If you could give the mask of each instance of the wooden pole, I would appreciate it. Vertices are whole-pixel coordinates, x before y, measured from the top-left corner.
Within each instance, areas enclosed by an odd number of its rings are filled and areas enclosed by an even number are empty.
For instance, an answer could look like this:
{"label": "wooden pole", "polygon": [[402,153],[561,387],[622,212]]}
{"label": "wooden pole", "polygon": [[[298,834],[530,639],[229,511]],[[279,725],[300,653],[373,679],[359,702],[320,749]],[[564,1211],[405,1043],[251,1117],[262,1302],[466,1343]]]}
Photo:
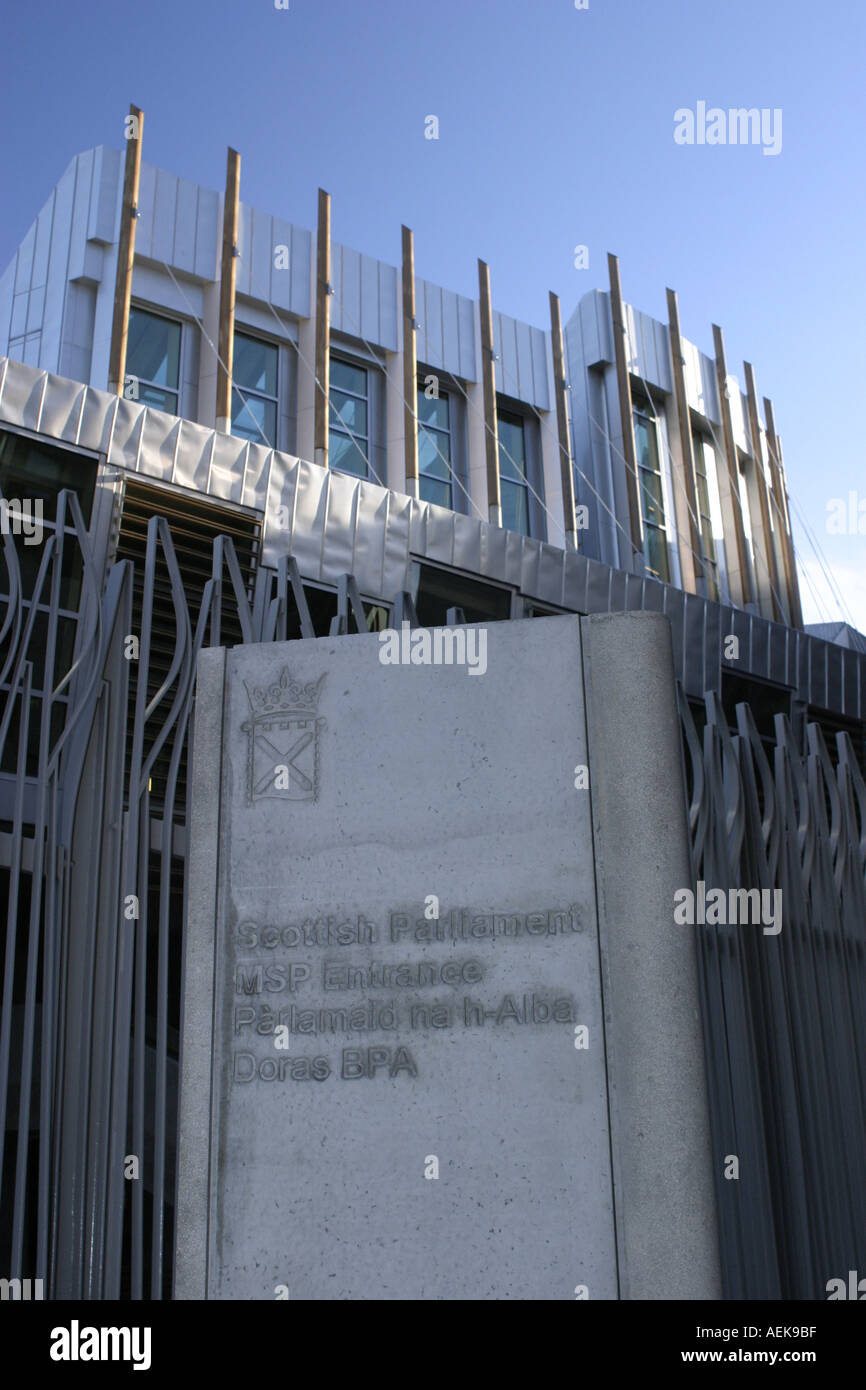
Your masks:
{"label": "wooden pole", "polygon": [[716,374],[726,462],[726,469],[717,471],[719,483],[720,499],[726,546],[726,565],[731,602],[741,607],[752,601],[739,484],[739,468],[734,438],[727,382],[727,370],[723,334],[718,325],[713,325]]}
{"label": "wooden pole", "polygon": [[695,471],[690,418],[687,395],[677,294],[669,287],[666,292],[669,320],[669,339],[680,445],[679,457],[673,457],[674,501],[678,534],[681,572],[684,591],[694,594],[697,592],[697,579],[704,579],[703,554],[703,542],[698,523],[698,510],[695,482]]}
{"label": "wooden pole", "polygon": [[144,114],[137,106],[131,104],[127,121],[127,141],[113,313],[109,366],[108,390],[122,397],[125,383],[128,332],[137,221]]}
{"label": "wooden pole", "polygon": [[803,622],[798,579],[786,489],[783,470],[781,443],[776,433],[773,404],[767,397],[763,402],[770,467],[777,512],[783,540],[782,553],[787,595],[792,626],[802,628]]}
{"label": "wooden pole", "polygon": [[502,516],[499,462],[492,310],[489,266],[479,258],[478,265],[479,289],[479,303],[482,361],[481,366],[485,431],[489,520],[493,525],[502,526]]}
{"label": "wooden pole", "polygon": [[331,201],[328,193],[320,188],[318,192],[315,367],[316,373],[314,461],[322,467],[328,467],[329,439],[329,368],[330,346],[330,279]]}
{"label": "wooden pole", "polygon": [[578,533],[576,523],[574,482],[568,423],[565,364],[560,299],[552,290],[549,294],[557,430],[561,468],[563,515],[567,548],[578,549]]}
{"label": "wooden pole", "polygon": [[417,498],[419,494],[418,467],[417,396],[417,365],[415,279],[414,262],[414,239],[412,230],[403,225],[402,233],[403,381],[404,409],[404,440],[405,482],[407,494]]}
{"label": "wooden pole", "polygon": [[224,205],[220,292],[216,407],[216,429],[227,434],[231,431],[231,407],[235,311],[236,267],[238,252],[240,154],[229,147],[227,155],[227,166]]}
{"label": "wooden pole", "polygon": [[764,466],[755,377],[752,365],[745,361],[744,366],[753,461],[756,488],[760,507],[764,557],[768,574],[770,606],[773,619],[782,623],[785,619],[779,595],[779,577],[774,542],[766,477]]}
{"label": "wooden pole", "polygon": [[642,555],[644,542],[638,485],[636,453],[631,388],[626,356],[627,329],[625,321],[618,258],[608,253],[608,264],[615,361],[625,464],[631,538],[634,546]]}

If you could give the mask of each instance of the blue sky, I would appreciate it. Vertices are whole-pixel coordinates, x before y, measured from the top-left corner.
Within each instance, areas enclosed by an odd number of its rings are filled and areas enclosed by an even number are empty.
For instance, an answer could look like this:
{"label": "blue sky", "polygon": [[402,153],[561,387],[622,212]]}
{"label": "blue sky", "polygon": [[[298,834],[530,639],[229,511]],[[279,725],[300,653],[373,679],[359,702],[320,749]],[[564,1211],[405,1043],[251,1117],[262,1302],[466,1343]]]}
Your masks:
{"label": "blue sky", "polygon": [[[547,325],[547,290],[559,292],[566,317],[586,290],[606,287],[606,251],[620,255],[625,299],[665,320],[665,286],[677,288],[684,334],[710,353],[714,320],[725,330],[730,369],[740,375],[744,356],[755,365],[759,394],[772,397],[784,445],[807,621],[848,616],[866,630],[866,536],[828,533],[828,502],[854,491],[866,502],[859,410],[864,374],[866,158],[866,6],[859,0],[589,0],[589,10],[576,10],[574,0],[436,0],[290,0],[289,10],[275,10],[274,0],[149,0],[141,4],[6,1],[0,33],[6,58],[0,94],[0,268],[6,263],[73,154],[100,143],[122,146],[122,121],[131,100],[145,111],[144,158],[186,177],[221,189],[229,143],[242,152],[242,199],[312,228],[319,185],[332,193],[334,239],[397,264],[402,222],[414,228],[418,274],[475,297],[477,256],[490,262],[495,307],[540,326]],[[782,109],[782,152],[766,157],[759,146],[677,146],[673,112],[703,100],[710,106]],[[827,587],[799,517],[803,518],[829,562],[848,614]],[[589,270],[573,268],[576,244],[589,246]],[[424,139],[425,116],[439,117],[439,140]]]}

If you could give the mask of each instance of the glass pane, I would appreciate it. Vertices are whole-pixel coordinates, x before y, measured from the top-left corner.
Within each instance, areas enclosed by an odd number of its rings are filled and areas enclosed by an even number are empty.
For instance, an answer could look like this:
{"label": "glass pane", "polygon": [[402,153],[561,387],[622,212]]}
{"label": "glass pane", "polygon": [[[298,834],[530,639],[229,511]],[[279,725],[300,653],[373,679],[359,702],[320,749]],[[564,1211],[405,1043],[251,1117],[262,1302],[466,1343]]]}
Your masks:
{"label": "glass pane", "polygon": [[236,385],[273,396],[277,396],[277,347],[254,339],[236,332],[234,341],[233,380]]}
{"label": "glass pane", "polygon": [[330,382],[331,386],[362,396],[367,397],[367,373],[364,369],[355,367],[339,360],[332,358],[330,362]]}
{"label": "glass pane", "polygon": [[445,434],[437,431],[432,432],[422,428],[419,432],[418,441],[419,471],[446,480],[450,479],[450,438]]}
{"label": "glass pane", "polygon": [[367,409],[366,402],[344,394],[336,390],[331,392],[331,420],[330,425],[332,429],[345,429],[351,432],[361,443],[365,442],[367,435]]}
{"label": "glass pane", "polygon": [[172,414],[177,415],[178,411],[178,397],[177,393],[139,382],[138,393],[139,402],[156,409]]}
{"label": "glass pane", "polygon": [[232,397],[233,401],[231,434],[258,444],[263,444],[273,447],[275,443],[276,419],[276,406],[275,402],[244,394],[234,389]]}
{"label": "glass pane", "polygon": [[126,374],[135,376],[142,380],[177,389],[179,384],[180,324],[133,308],[130,312],[126,370]]}
{"label": "glass pane", "polygon": [[644,519],[663,526],[665,518],[661,483],[661,479],[659,475],[641,468],[640,473],[642,503]]}
{"label": "glass pane", "polygon": [[442,394],[437,398],[428,399],[422,389],[418,391],[418,417],[420,423],[434,426],[442,430],[448,431],[450,427],[450,415],[448,395]]}
{"label": "glass pane", "polygon": [[357,445],[346,436],[333,432],[330,437],[329,448],[329,463],[332,468],[350,473],[360,477],[367,477],[368,473],[367,464],[363,454]]}
{"label": "glass pane", "polygon": [[30,510],[31,526],[38,520],[37,500],[42,502],[42,519],[47,522],[56,518],[58,492],[67,487],[77,493],[85,521],[89,523],[97,466],[96,461],[63,448],[46,445],[0,429],[0,487],[5,498],[10,502],[14,499],[22,503],[29,500],[34,504]]}
{"label": "glass pane", "polygon": [[451,494],[451,484],[432,477],[422,475],[419,480],[419,491],[421,500],[448,508],[452,507]]}
{"label": "glass pane", "polygon": [[654,422],[635,412],[634,421],[636,454],[639,466],[659,471],[658,449],[656,427]]}
{"label": "glass pane", "polygon": [[518,481],[525,481],[525,447],[523,421],[516,417],[500,414],[498,418],[499,455],[500,477]]}
{"label": "glass pane", "polygon": [[501,485],[501,495],[503,526],[508,529],[528,536],[528,489],[502,478]]}
{"label": "glass pane", "polygon": [[666,582],[670,579],[668,562],[666,536],[664,532],[655,526],[647,526],[645,533],[645,546],[644,551],[648,569],[655,575]]}

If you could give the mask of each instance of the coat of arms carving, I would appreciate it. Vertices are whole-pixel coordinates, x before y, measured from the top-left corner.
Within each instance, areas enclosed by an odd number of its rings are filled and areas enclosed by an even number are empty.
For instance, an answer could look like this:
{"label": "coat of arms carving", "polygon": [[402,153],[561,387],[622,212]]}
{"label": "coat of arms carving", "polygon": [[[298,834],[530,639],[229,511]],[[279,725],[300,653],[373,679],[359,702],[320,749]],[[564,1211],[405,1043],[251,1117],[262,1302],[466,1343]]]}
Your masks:
{"label": "coat of arms carving", "polygon": [[294,680],[285,666],[274,684],[252,687],[244,681],[252,715],[241,727],[248,736],[247,803],[252,804],[261,799],[278,799],[296,802],[317,800],[318,787],[319,753],[319,731],[327,721],[317,715],[319,696],[326,672],[316,680],[305,683]]}

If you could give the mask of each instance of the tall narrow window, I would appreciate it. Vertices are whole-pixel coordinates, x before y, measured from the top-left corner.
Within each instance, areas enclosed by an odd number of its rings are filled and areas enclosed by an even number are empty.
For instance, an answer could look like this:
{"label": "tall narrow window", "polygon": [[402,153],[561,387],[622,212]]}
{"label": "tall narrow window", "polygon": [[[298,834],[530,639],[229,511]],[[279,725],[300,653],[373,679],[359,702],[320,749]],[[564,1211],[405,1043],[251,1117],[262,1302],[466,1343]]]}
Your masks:
{"label": "tall narrow window", "polygon": [[145,404],[175,415],[179,413],[179,393],[181,325],[177,322],[138,308],[132,308],[130,312],[127,348],[126,376],[135,378],[135,392],[131,397]]}
{"label": "tall narrow window", "polygon": [[718,562],[713,527],[710,497],[710,484],[706,454],[708,446],[702,435],[696,432],[693,436],[693,450],[695,469],[696,497],[700,530],[702,554],[707,597],[718,600],[719,594]]}
{"label": "tall narrow window", "polygon": [[278,388],[278,350],[276,346],[236,331],[234,338],[232,409],[232,434],[250,441],[276,447]]}
{"label": "tall narrow window", "polygon": [[634,409],[634,426],[641,509],[644,529],[644,555],[648,572],[664,582],[670,582],[670,573],[657,423],[650,405],[636,405]]}
{"label": "tall narrow window", "polygon": [[529,536],[529,484],[527,476],[527,464],[524,420],[518,415],[500,410],[497,415],[500,484],[503,527]]}
{"label": "tall narrow window", "polygon": [[449,508],[453,507],[452,479],[453,471],[451,433],[451,408],[448,394],[441,392],[437,398],[427,398],[423,388],[418,389],[418,449],[419,495],[423,500]]}
{"label": "tall narrow window", "polygon": [[333,357],[330,362],[330,393],[329,460],[330,467],[363,478],[370,476],[369,462],[370,454],[369,421],[369,374],[366,369]]}

